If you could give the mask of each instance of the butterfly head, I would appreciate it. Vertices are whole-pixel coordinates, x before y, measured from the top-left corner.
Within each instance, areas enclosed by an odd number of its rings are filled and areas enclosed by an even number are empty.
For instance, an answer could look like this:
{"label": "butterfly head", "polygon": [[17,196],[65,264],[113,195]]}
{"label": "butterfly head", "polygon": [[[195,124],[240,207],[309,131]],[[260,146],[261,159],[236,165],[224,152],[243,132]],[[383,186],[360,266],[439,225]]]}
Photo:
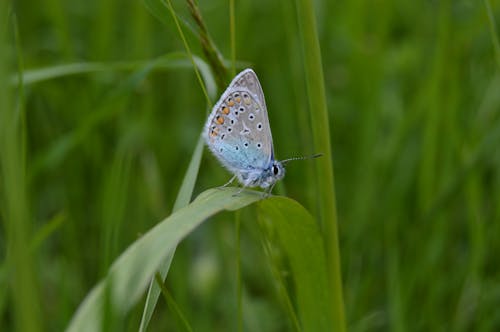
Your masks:
{"label": "butterfly head", "polygon": [[262,173],[259,185],[263,188],[268,188],[272,186],[278,181],[282,179],[285,175],[285,168],[283,164],[279,161],[274,160],[268,168]]}
{"label": "butterfly head", "polygon": [[280,180],[284,177],[285,173],[285,169],[284,165],[280,162],[278,161],[274,161],[271,168],[272,176],[275,180],[276,181]]}
{"label": "butterfly head", "polygon": [[315,158],[322,156],[322,154],[315,154],[315,155],[303,157],[296,157],[287,159],[280,161],[273,160],[271,165],[267,171],[267,175],[264,179],[263,183],[260,187],[266,188],[270,186],[274,185],[274,183],[280,180],[284,177],[285,173],[285,166],[288,162],[298,160],[310,159]]}

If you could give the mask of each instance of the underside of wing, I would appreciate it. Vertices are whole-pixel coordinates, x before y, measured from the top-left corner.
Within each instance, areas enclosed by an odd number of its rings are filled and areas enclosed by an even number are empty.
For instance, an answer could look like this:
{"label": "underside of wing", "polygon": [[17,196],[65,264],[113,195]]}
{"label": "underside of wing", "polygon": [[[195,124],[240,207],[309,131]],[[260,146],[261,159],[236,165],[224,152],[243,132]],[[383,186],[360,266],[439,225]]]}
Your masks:
{"label": "underside of wing", "polygon": [[[214,108],[206,123],[204,130],[204,137],[210,149],[225,166],[230,169],[262,169],[268,166],[273,154],[272,138],[265,105],[261,104],[263,97],[243,85],[250,84],[247,80],[252,80],[252,74],[256,78],[251,86],[255,87],[258,82],[253,71],[246,70],[236,77]],[[259,83],[258,88],[261,92]]]}

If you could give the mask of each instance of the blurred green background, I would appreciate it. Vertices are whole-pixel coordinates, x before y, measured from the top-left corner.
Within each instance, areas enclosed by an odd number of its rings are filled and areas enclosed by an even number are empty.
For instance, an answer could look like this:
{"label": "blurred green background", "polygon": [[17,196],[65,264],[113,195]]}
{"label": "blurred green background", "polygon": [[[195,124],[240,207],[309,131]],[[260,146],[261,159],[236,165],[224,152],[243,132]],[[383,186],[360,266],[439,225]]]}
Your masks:
{"label": "blurred green background", "polygon": [[[414,1],[319,1],[315,2],[332,134],[346,318],[349,331],[500,331],[500,51],[499,40],[500,0]],[[87,293],[105,274],[112,261],[135,239],[169,214],[207,114],[206,101],[172,20],[162,23],[139,1],[72,1],[5,1],[1,6],[0,110],[4,137],[17,134],[19,145],[3,144],[0,246],[0,293],[1,331],[25,329],[62,331]],[[288,1],[243,0],[235,3],[236,57],[239,69],[248,66],[257,71],[266,96],[277,159],[315,153],[306,110],[308,106],[295,4]],[[236,235],[233,213],[225,213],[204,224],[179,245],[166,285],[195,331],[236,331],[237,272]],[[260,232],[251,209],[242,213],[241,270],[245,331],[288,331],[290,327],[263,250]],[[314,176],[314,161],[290,163],[286,177],[278,189],[314,211],[317,195],[310,179]],[[231,57],[228,1],[198,1],[211,38],[227,61]],[[223,184],[231,177],[206,151],[194,193]],[[176,0],[174,4],[194,55],[204,58],[185,1]],[[149,330],[181,331],[176,318],[161,299]],[[125,330],[137,331],[144,303],[139,303],[126,321]],[[13,280],[13,268],[24,267],[21,278]],[[6,207],[18,205],[21,215],[12,215]],[[169,55],[162,65],[152,66],[154,60]],[[24,84],[18,84],[18,73],[25,72]]]}

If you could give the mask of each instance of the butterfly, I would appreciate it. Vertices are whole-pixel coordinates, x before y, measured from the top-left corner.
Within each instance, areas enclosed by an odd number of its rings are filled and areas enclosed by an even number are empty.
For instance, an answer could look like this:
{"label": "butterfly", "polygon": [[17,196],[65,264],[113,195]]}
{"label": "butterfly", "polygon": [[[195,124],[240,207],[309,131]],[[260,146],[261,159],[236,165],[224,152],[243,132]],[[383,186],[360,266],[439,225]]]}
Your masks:
{"label": "butterfly", "polygon": [[210,150],[222,164],[234,175],[226,185],[232,183],[236,177],[243,187],[261,187],[270,193],[275,183],[283,178],[285,174],[285,165],[287,161],[304,158],[293,158],[282,161],[275,160],[273,142],[263,90],[255,72],[251,69],[245,69],[234,78],[213,108],[204,127],[203,136]]}

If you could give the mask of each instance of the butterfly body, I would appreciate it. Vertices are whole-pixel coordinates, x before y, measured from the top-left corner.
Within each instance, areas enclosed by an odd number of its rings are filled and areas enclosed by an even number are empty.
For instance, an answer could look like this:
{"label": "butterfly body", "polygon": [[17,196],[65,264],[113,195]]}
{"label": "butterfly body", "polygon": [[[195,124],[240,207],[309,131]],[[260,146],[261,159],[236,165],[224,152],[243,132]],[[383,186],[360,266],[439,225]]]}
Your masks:
{"label": "butterfly body", "polygon": [[254,187],[259,186],[265,189],[271,188],[276,182],[284,177],[285,169],[282,163],[274,159],[273,143],[263,91],[256,75],[251,69],[246,69],[235,77],[214,107],[206,122],[203,133],[204,138],[210,150],[225,167],[235,175],[244,187]]}

